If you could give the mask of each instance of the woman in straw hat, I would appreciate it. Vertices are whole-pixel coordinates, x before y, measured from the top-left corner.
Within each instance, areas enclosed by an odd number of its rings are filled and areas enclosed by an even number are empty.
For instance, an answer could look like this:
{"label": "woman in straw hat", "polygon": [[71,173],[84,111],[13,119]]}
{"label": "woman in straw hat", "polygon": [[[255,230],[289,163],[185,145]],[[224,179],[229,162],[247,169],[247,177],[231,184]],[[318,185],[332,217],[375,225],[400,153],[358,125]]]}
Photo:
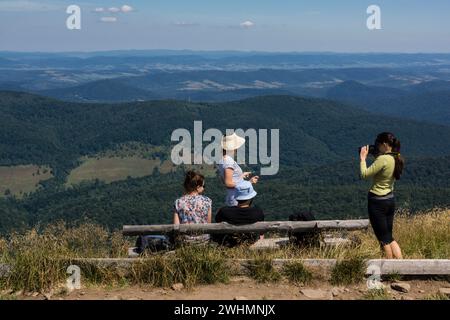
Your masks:
{"label": "woman in straw hat", "polygon": [[[241,147],[245,142],[245,138],[240,137],[235,132],[232,135],[224,136],[222,140],[223,157],[218,164],[218,172],[223,182],[227,189],[226,199],[225,200],[226,206],[237,206],[238,202],[235,198],[235,186],[250,176],[251,172],[243,172],[240,167],[234,159],[237,149]],[[257,175],[248,180],[253,184],[257,183],[259,178]]]}

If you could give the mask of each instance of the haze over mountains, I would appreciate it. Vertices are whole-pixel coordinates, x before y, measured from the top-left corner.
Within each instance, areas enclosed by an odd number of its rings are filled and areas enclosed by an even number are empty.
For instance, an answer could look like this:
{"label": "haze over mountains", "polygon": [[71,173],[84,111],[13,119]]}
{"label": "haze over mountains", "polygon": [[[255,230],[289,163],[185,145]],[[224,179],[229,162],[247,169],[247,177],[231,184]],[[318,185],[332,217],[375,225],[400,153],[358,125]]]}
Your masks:
{"label": "haze over mountains", "polygon": [[68,101],[81,102],[120,102],[162,99],[174,99],[192,101],[229,101],[264,95],[293,95],[329,98],[351,104],[372,112],[397,116],[401,116],[443,124],[450,124],[449,108],[450,90],[450,54],[347,54],[325,53],[278,53],[223,51],[211,52],[156,50],[152,51],[120,51],[89,53],[26,53],[0,52],[0,89],[31,92]]}
{"label": "haze over mountains", "polygon": [[328,98],[346,103],[359,107],[371,112],[414,119],[421,121],[427,121],[446,125],[450,125],[450,82],[446,81],[429,81],[407,87],[403,89],[391,88],[387,87],[367,86],[357,82],[351,81],[346,81],[328,90],[327,95]]}

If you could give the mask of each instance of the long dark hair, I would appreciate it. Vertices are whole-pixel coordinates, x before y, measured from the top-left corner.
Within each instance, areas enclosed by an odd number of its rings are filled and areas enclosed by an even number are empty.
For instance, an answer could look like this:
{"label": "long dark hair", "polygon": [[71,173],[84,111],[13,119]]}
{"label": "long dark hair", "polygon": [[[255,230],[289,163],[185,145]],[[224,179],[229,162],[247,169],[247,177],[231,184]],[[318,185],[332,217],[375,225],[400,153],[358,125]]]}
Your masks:
{"label": "long dark hair", "polygon": [[194,171],[188,171],[187,173],[186,171],[185,179],[183,185],[184,189],[186,193],[190,193],[197,190],[197,188],[204,185],[204,176]]}
{"label": "long dark hair", "polygon": [[391,155],[394,157],[395,161],[395,167],[393,175],[396,180],[399,180],[402,174],[404,167],[405,163],[404,159],[400,154],[400,149],[401,147],[400,140],[395,137],[392,133],[388,132],[383,132],[378,135],[376,139],[376,143],[385,143],[389,145],[392,149],[392,151]]}

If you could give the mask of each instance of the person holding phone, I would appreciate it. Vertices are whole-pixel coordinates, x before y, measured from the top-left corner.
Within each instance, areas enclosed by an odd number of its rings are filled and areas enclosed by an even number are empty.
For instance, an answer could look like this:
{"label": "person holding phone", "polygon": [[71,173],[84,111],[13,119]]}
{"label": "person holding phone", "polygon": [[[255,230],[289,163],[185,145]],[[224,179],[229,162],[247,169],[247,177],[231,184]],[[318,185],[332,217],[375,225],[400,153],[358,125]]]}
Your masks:
{"label": "person holding phone", "polygon": [[249,180],[252,184],[256,184],[260,178],[257,176],[250,177],[252,172],[243,172],[241,168],[235,160],[236,150],[242,146],[245,142],[245,138],[240,137],[235,132],[231,135],[223,137],[221,143],[223,151],[223,156],[218,165],[218,173],[227,190],[225,201],[225,205],[229,207],[237,206],[238,202],[235,198],[235,189],[237,185],[246,179],[250,178]]}
{"label": "person holding phone", "polygon": [[361,178],[366,179],[372,178],[372,185],[368,194],[368,215],[374,232],[387,258],[395,258],[402,259],[402,253],[399,244],[393,239],[393,228],[395,208],[394,185],[395,180],[399,180],[401,176],[404,166],[404,160],[400,154],[400,142],[392,133],[384,132],[378,135],[371,152],[375,157],[374,161],[368,168],[366,164],[366,159],[369,152],[369,146],[365,146],[360,149],[360,172]]}

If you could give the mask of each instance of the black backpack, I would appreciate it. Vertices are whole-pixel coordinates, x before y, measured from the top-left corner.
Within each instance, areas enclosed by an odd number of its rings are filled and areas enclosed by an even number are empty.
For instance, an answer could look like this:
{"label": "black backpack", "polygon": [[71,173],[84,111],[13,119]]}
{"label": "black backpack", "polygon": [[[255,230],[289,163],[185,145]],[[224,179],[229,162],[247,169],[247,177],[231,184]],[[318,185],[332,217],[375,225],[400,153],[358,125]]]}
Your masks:
{"label": "black backpack", "polygon": [[171,250],[172,246],[169,237],[162,235],[147,235],[145,236],[139,236],[136,241],[135,250],[136,253],[141,254],[147,251],[154,253],[155,252],[163,251],[167,251]]}
{"label": "black backpack", "polygon": [[[312,245],[318,242],[318,237],[319,233],[318,230],[310,230],[312,231],[301,232],[297,232],[290,234],[291,239],[298,245]],[[312,221],[316,220],[315,216],[309,211],[303,211],[296,213],[289,216],[289,221]]]}
{"label": "black backpack", "polygon": [[317,219],[315,217],[311,212],[307,211],[301,211],[303,212],[296,213],[289,216],[289,221],[313,221]]}

